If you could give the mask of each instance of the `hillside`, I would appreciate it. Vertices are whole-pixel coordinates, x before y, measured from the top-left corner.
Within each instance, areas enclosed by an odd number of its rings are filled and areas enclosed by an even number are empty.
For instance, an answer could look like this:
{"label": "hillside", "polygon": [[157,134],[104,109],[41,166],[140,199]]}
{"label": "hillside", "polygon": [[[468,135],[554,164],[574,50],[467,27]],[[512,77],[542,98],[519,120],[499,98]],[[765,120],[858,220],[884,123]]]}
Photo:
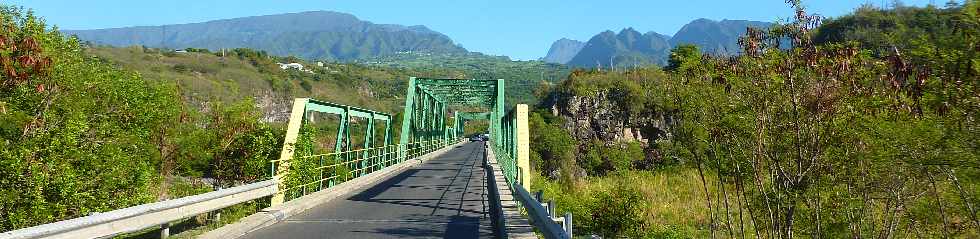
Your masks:
{"label": "hillside", "polygon": [[[402,103],[406,82],[409,76],[419,74],[407,69],[394,69],[348,64],[327,63],[323,66],[293,58],[273,57],[261,52],[256,52],[245,49],[237,49],[227,52],[225,57],[221,57],[221,53],[197,52],[178,53],[161,51],[157,49],[136,47],[119,48],[109,47],[95,47],[87,49],[88,53],[123,69],[138,72],[145,80],[161,82],[176,83],[185,99],[195,105],[203,105],[209,102],[234,102],[253,97],[263,110],[264,118],[276,122],[285,120],[291,98],[310,97],[345,104],[355,105],[394,113],[397,106]],[[296,62],[302,64],[313,72],[280,69],[276,62]],[[442,76],[452,75],[447,73]]]}
{"label": "hillside", "polygon": [[942,45],[954,44],[962,40],[954,37],[956,33],[966,30],[970,27],[957,24],[967,21],[960,16],[961,7],[955,4],[946,8],[934,8],[900,7],[888,10],[868,6],[856,9],[854,13],[827,20],[819,29],[814,39],[819,44],[827,44],[847,42],[852,41],[870,50],[877,55],[888,55],[893,54],[893,47],[900,49],[908,49],[902,54],[920,54],[922,59],[938,53],[932,47],[922,42],[931,42]]}
{"label": "hillside", "polygon": [[566,39],[568,38],[563,38],[554,42],[545,57],[540,60],[551,63],[564,64],[568,63],[585,45],[585,43],[576,40]]}
{"label": "hillside", "polygon": [[458,46],[447,36],[422,26],[408,26],[385,24],[376,24],[361,20],[350,14],[326,11],[307,12],[237,18],[199,23],[156,26],[146,26],[89,30],[67,30],[62,32],[76,35],[84,41],[90,41],[97,44],[121,47],[137,45],[158,48],[182,49],[187,48],[203,48],[213,50],[233,48],[248,48],[266,51],[273,55],[286,56],[292,55],[306,59],[320,59],[349,60],[386,55],[407,51],[440,52],[445,53],[466,52],[464,48]]}

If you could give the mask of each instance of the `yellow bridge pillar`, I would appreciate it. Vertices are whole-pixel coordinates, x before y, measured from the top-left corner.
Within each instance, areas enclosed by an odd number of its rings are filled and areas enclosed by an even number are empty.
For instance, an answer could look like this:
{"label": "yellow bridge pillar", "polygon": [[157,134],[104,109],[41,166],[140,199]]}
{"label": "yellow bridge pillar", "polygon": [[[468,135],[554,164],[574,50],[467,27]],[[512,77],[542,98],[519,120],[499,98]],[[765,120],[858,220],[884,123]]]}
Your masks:
{"label": "yellow bridge pillar", "polygon": [[288,173],[290,161],[293,156],[299,132],[302,125],[305,112],[305,107],[309,99],[307,98],[297,98],[294,102],[290,115],[290,119],[288,124],[283,146],[280,157],[280,162],[277,168],[274,168],[273,178],[277,184],[278,189],[276,194],[273,195],[271,199],[271,205],[275,206],[283,203],[285,198],[285,192],[283,192],[284,178]]}
{"label": "yellow bridge pillar", "polygon": [[530,136],[528,119],[529,107],[525,104],[517,104],[515,111],[515,117],[516,157],[515,157],[520,176],[520,181],[523,187],[529,192],[531,191],[531,179],[532,175],[531,170],[530,161],[529,134]]}

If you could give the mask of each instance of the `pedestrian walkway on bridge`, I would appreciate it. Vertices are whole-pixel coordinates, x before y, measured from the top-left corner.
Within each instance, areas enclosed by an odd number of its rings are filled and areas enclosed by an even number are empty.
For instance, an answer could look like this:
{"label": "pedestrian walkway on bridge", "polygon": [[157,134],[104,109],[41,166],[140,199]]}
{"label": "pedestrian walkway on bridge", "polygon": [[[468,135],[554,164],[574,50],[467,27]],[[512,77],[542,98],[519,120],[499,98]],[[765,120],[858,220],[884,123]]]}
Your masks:
{"label": "pedestrian walkway on bridge", "polygon": [[439,157],[428,160],[418,166],[407,169],[369,186],[362,191],[353,192],[275,224],[247,234],[243,238],[399,238],[403,237],[422,238],[490,238],[494,236],[491,223],[490,204],[488,197],[486,174],[483,165],[485,147],[482,142],[470,142],[451,150]]}

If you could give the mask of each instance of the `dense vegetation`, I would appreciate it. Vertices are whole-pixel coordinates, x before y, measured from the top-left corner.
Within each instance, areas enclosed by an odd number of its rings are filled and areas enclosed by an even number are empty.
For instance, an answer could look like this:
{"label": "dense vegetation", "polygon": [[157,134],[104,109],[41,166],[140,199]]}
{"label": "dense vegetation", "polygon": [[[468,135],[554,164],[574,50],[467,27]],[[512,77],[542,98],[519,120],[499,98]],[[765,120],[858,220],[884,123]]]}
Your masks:
{"label": "dense vegetation", "polygon": [[[577,71],[553,93],[606,98],[618,105],[622,115],[643,115],[652,112],[666,113],[680,119],[669,126],[671,137],[646,144],[646,159],[632,158],[631,168],[624,170],[619,156],[635,150],[621,142],[577,142],[560,121],[545,111],[532,117],[532,156],[535,167],[544,173],[558,167],[558,175],[550,175],[536,185],[557,201],[560,210],[574,212],[578,231],[610,237],[677,237],[780,238],[809,237],[852,238],[939,237],[972,238],[980,236],[980,221],[977,214],[980,192],[980,117],[980,3],[974,1],[937,8],[860,9],[851,15],[825,21],[807,14],[797,1],[789,1],[797,9],[796,20],[767,30],[751,29],[739,41],[745,55],[721,59],[700,54],[695,46],[674,49],[667,72],[652,68],[617,72]],[[687,201],[670,200],[660,193],[681,194]],[[676,212],[700,203],[684,215]],[[654,167],[644,166],[643,160],[656,162]]]}
{"label": "dense vegetation", "polygon": [[[208,191],[213,187],[225,187],[262,179],[268,176],[268,160],[277,156],[281,147],[281,131],[276,126],[260,122],[262,114],[246,96],[225,101],[191,102],[180,90],[179,81],[148,80],[138,73],[117,68],[106,60],[91,56],[91,52],[74,38],[67,38],[30,12],[11,6],[1,6],[0,11],[0,52],[3,71],[0,90],[0,173],[0,230],[5,231],[150,202]],[[187,64],[188,67],[207,67],[207,64]]]}

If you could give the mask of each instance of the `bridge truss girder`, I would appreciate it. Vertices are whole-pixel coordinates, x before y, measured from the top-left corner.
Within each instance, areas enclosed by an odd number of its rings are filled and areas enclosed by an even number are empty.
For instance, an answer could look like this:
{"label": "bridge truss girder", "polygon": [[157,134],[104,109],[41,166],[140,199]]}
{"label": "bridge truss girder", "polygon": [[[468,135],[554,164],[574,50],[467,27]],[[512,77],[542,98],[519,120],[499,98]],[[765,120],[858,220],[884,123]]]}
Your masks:
{"label": "bridge truss girder", "polygon": [[[483,109],[487,115],[485,119],[490,120],[493,115],[501,115],[504,104],[504,80],[460,79],[445,79],[417,78],[413,77],[409,79],[409,84],[403,116],[400,144],[408,144],[412,142],[428,141],[438,139],[456,138],[461,136],[463,123],[458,112],[459,108],[471,108]],[[451,129],[447,124],[450,110],[454,110],[453,123]],[[496,112],[499,108],[500,112]]]}

